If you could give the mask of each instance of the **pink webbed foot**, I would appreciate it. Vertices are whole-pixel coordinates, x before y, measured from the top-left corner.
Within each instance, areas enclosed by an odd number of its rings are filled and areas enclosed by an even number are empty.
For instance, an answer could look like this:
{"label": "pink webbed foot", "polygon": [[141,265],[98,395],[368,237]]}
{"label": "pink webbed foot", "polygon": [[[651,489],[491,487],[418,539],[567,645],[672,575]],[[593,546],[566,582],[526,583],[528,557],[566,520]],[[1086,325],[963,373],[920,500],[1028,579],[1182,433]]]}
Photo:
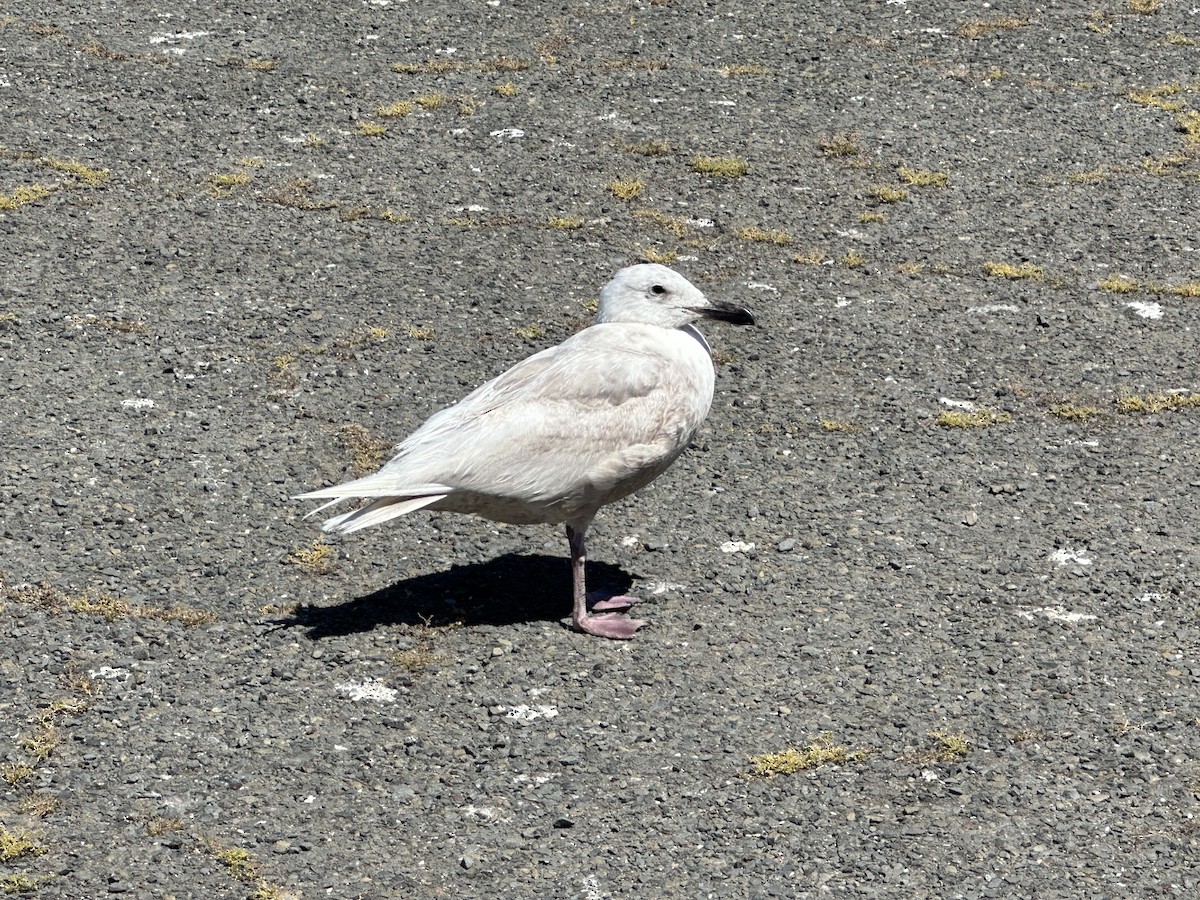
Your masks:
{"label": "pink webbed foot", "polygon": [[594,592],[589,595],[589,599],[596,598],[590,605],[590,611],[625,611],[629,609],[635,604],[641,602],[639,597],[628,595],[606,595],[601,592]]}
{"label": "pink webbed foot", "polygon": [[579,630],[594,635],[617,640],[627,640],[632,638],[637,630],[646,624],[645,620],[633,619],[620,612],[606,612],[598,615],[590,615],[574,620],[573,624]]}

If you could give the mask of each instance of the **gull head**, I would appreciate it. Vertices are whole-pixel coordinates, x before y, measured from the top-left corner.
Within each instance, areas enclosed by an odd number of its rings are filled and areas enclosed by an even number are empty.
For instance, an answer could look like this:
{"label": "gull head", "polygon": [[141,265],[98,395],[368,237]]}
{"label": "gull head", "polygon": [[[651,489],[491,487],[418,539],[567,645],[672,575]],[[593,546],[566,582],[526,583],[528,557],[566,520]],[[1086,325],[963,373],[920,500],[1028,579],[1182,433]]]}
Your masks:
{"label": "gull head", "polygon": [[640,264],[621,269],[602,290],[595,323],[634,323],[654,325],[666,328],[680,328],[704,318],[720,320],[736,324],[754,324],[754,318],[748,310],[731,304],[711,301],[688,280],[668,267],[657,264]]}

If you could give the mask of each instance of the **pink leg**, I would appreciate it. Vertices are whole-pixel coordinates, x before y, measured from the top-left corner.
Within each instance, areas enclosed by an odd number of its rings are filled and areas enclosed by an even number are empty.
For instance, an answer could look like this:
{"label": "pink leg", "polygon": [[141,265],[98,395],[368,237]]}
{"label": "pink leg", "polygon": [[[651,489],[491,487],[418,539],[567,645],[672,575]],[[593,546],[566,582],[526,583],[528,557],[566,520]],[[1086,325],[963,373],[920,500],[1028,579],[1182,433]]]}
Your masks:
{"label": "pink leg", "polygon": [[[589,615],[587,608],[587,596],[585,582],[586,555],[583,531],[577,531],[568,525],[566,529],[572,558],[573,592],[572,625],[578,630],[595,635],[615,639],[630,639],[639,628],[646,624],[643,620],[633,619],[618,611],[604,612],[599,615]],[[616,610],[626,610],[638,599],[629,597],[616,597],[596,602],[593,609]]]}

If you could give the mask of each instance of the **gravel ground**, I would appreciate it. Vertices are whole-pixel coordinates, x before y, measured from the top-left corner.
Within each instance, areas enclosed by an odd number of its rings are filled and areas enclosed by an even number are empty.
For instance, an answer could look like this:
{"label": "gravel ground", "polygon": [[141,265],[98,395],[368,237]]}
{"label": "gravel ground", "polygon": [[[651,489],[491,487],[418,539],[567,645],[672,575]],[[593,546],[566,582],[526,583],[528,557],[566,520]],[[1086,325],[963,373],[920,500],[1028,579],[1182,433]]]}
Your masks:
{"label": "gravel ground", "polygon": [[[1200,184],[1200,14],[1174,0],[1057,5],[907,2],[810,4],[659,2],[387,2],[98,4],[0,2],[0,384],[0,573],[0,886],[40,897],[1029,897],[1196,897],[1200,892],[1197,529],[1200,272],[1195,233]],[[669,261],[712,296],[753,308],[758,329],[706,329],[720,361],[715,406],[698,444],[650,489],[604,510],[591,537],[591,579],[641,591],[651,625],[625,644],[569,632],[569,566],[560,531],[424,513],[327,545],[293,494],[357,474],[431,413],[517,360],[576,331],[614,269],[645,257]],[[725,175],[696,172],[699,156],[725,160]]]}

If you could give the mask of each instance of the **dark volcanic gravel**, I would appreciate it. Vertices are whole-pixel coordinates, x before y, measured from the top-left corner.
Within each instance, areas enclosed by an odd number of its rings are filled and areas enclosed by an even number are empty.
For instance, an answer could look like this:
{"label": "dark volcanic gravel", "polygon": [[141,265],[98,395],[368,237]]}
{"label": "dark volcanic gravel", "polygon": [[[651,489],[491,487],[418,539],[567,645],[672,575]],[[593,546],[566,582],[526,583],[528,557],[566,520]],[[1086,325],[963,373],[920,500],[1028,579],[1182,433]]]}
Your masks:
{"label": "dark volcanic gravel", "polygon": [[[0,887],[65,898],[1199,897],[1200,671],[1197,590],[1200,274],[1200,15],[1174,0],[1053,5],[960,3],[449,2],[0,3],[0,504]],[[720,364],[714,409],[697,445],[651,488],[604,511],[591,537],[591,580],[639,590],[650,626],[626,644],[567,631],[569,571],[561,532],[422,513],[327,545],[293,494],[354,475],[431,413],[521,358],[574,332],[614,269],[647,256],[669,261],[711,296],[753,308],[758,329],[707,328]],[[845,760],[791,774],[752,777],[789,750],[838,756]],[[745,160],[740,178],[694,172],[698,156]]]}

